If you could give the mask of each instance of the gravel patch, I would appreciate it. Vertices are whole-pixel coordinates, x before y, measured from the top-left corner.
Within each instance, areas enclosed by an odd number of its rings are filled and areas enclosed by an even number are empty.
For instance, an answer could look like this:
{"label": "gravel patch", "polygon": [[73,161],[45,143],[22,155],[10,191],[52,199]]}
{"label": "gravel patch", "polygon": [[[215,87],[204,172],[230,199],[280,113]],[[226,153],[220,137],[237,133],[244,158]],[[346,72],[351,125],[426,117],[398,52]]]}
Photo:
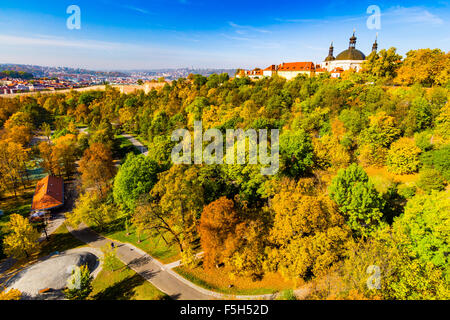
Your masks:
{"label": "gravel patch", "polygon": [[[100,257],[102,253],[97,250],[89,248],[81,248],[68,251],[54,256],[48,257],[26,268],[10,279],[6,284],[8,290],[14,288],[22,291],[22,298],[26,300],[56,300],[65,299],[62,290],[66,287],[67,281],[70,277],[75,266],[87,265],[94,278],[97,276],[101,268],[101,262]],[[45,293],[39,293],[45,289],[50,289]]]}

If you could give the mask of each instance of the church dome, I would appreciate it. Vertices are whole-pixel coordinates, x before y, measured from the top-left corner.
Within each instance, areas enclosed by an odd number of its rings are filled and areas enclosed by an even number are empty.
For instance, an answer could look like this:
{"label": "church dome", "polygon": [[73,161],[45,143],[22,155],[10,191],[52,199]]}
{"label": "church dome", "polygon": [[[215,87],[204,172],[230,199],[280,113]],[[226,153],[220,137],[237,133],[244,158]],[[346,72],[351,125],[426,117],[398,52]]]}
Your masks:
{"label": "church dome", "polygon": [[336,60],[365,60],[366,58],[366,56],[360,51],[354,48],[350,48],[340,53],[336,58]]}
{"label": "church dome", "polygon": [[336,60],[365,60],[366,56],[360,51],[356,49],[356,44],[357,38],[355,35],[355,29],[352,36],[350,39],[349,49],[346,50],[340,53],[336,58]]}

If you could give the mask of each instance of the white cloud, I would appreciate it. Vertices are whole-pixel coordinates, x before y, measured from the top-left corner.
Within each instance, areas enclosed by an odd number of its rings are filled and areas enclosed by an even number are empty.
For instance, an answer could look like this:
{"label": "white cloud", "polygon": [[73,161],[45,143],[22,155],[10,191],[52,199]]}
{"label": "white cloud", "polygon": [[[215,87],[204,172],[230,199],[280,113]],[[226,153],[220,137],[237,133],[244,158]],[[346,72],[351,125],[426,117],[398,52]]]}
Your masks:
{"label": "white cloud", "polygon": [[437,15],[432,13],[424,8],[418,7],[404,7],[398,6],[387,10],[386,13],[382,13],[382,17],[384,17],[391,23],[401,23],[406,24],[410,23],[417,24],[440,25],[444,24],[444,20]]}
{"label": "white cloud", "polygon": [[34,37],[18,36],[0,34],[0,42],[5,43],[9,45],[26,46],[40,46],[63,47],[88,48],[89,49],[118,49],[129,45],[122,43],[106,42],[102,41],[88,40],[78,41],[80,40],[72,40],[64,38],[45,35],[38,35]]}
{"label": "white cloud", "polygon": [[149,14],[152,13],[147,10],[142,8],[126,5],[125,5],[121,7],[134,11],[144,14]]}
{"label": "white cloud", "polygon": [[271,33],[271,31],[264,29],[253,27],[254,26],[239,25],[235,23],[230,21],[228,24],[232,27],[236,29],[253,31],[261,33]]}

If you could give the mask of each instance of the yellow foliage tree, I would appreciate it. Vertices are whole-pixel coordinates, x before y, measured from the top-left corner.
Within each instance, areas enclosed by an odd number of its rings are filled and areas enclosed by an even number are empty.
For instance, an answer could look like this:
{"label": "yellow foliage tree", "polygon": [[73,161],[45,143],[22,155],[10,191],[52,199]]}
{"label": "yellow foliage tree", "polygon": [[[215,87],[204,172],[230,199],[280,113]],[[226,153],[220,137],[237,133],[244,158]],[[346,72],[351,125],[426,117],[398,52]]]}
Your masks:
{"label": "yellow foliage tree", "polygon": [[20,300],[22,295],[22,294],[19,290],[15,289],[10,289],[12,290],[0,292],[0,301],[7,301]]}
{"label": "yellow foliage tree", "polygon": [[326,271],[331,265],[339,260],[344,253],[345,245],[349,239],[350,233],[334,202],[324,195],[313,195],[309,193],[308,183],[301,181],[296,185],[290,183],[282,187],[280,191],[273,199],[273,208],[275,215],[273,226],[269,239],[273,246],[268,250],[269,262],[267,266],[271,271],[279,270],[285,277],[293,279],[304,277],[311,272],[317,276]]}
{"label": "yellow foliage tree", "polygon": [[9,223],[7,224],[7,228],[10,232],[4,239],[4,250],[7,255],[13,256],[17,258],[27,257],[28,258],[32,253],[38,249],[38,242],[39,234],[37,230],[33,228],[28,219],[25,218],[17,214],[12,214]]}
{"label": "yellow foliage tree", "polygon": [[408,174],[416,172],[419,168],[420,163],[419,156],[421,151],[416,145],[413,139],[411,139],[404,137],[393,143],[388,153],[387,160],[388,170],[394,173],[399,174]]}

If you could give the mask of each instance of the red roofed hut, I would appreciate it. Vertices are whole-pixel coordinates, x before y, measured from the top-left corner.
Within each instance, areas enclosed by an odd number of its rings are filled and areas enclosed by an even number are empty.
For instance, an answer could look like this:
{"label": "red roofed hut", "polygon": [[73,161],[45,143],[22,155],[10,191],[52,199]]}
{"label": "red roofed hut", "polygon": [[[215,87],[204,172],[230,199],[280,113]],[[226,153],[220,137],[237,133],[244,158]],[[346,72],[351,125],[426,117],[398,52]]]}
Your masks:
{"label": "red roofed hut", "polygon": [[32,208],[32,212],[41,211],[55,209],[60,207],[64,205],[64,179],[52,176],[47,176],[47,177],[39,181],[36,187],[35,193],[33,197]]}

